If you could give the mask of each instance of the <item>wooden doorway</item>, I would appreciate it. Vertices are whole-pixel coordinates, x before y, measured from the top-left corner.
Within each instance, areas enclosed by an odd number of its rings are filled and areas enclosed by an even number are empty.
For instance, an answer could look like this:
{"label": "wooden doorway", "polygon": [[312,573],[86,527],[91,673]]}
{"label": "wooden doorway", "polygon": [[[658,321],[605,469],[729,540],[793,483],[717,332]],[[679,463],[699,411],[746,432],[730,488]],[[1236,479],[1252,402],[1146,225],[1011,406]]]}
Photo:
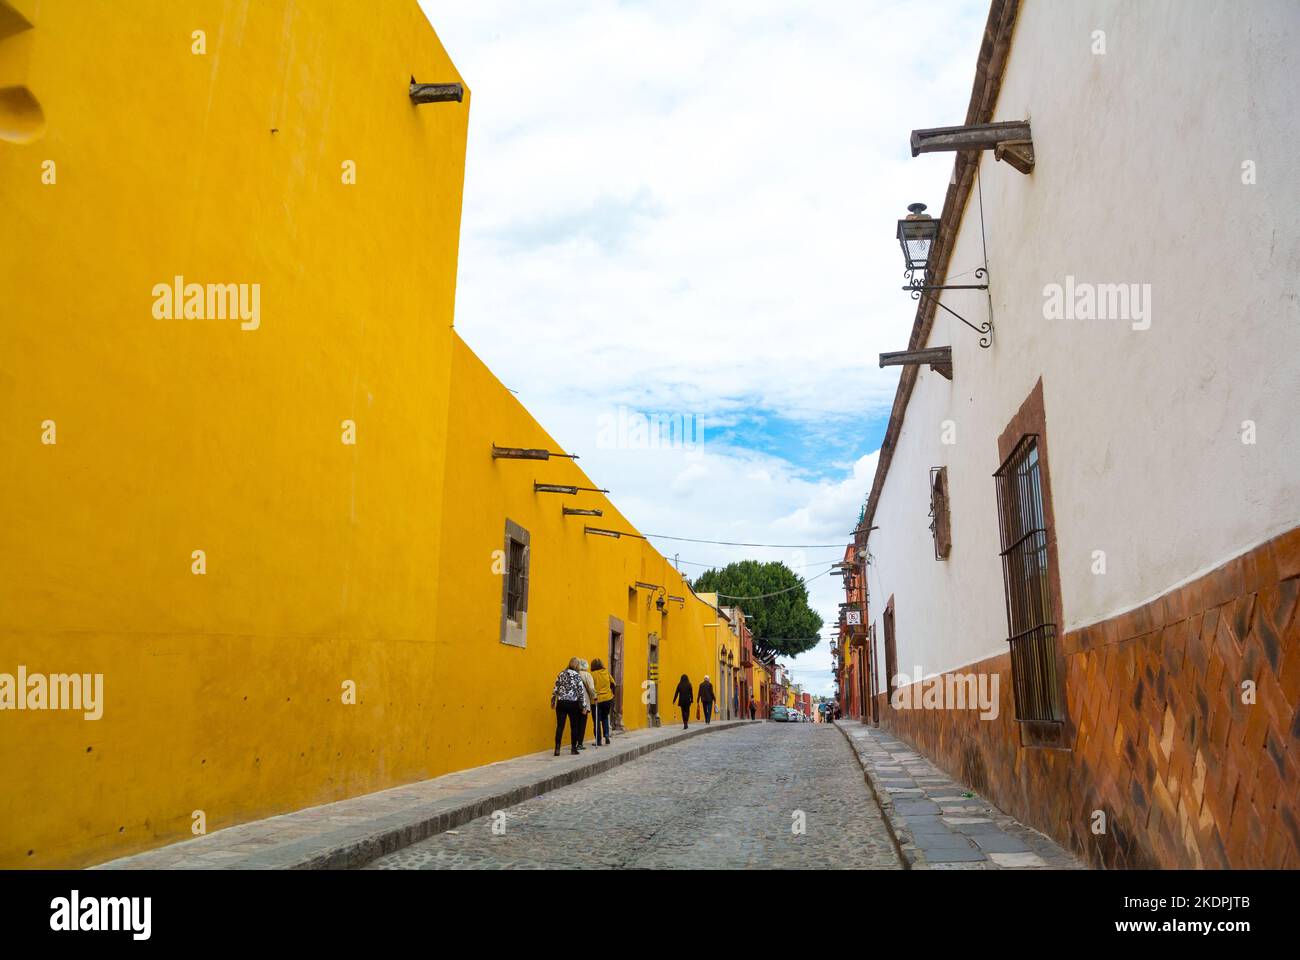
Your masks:
{"label": "wooden doorway", "polygon": [[886,679],[885,683],[887,695],[892,706],[895,687],[895,679],[897,675],[897,662],[895,628],[895,607],[894,598],[892,594],[883,612]]}
{"label": "wooden doorway", "polygon": [[859,668],[856,677],[858,692],[859,717],[860,721],[865,723],[869,721],[870,702],[868,696],[868,689],[870,669],[866,645],[864,641],[860,641],[857,647],[857,659]]}
{"label": "wooden doorway", "polygon": [[869,627],[868,680],[868,689],[871,723],[879,725],[879,706],[878,702],[879,686],[879,659],[876,630],[874,623]]}
{"label": "wooden doorway", "polygon": [[621,732],[624,728],[623,712],[624,682],[624,626],[621,620],[611,616],[609,624],[609,654],[608,667],[612,681],[615,685],[613,704],[611,708],[611,727]]}
{"label": "wooden doorway", "polygon": [[655,728],[662,724],[658,711],[659,658],[660,639],[658,633],[651,633],[647,635],[648,657],[648,670],[647,675],[649,684],[648,693],[647,711],[648,725]]}

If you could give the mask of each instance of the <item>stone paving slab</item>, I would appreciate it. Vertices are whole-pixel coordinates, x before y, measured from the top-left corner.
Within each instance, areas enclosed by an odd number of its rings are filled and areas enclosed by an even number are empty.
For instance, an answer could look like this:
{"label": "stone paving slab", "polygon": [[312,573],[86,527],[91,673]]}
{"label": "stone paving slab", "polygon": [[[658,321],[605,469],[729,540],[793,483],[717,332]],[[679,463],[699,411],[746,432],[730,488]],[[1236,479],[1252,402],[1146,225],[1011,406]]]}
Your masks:
{"label": "stone paving slab", "polygon": [[596,748],[590,742],[578,757],[569,753],[567,742],[558,758],[549,750],[215,831],[211,834],[103,863],[90,869],[350,869],[473,820],[603,772],[655,750],[704,734],[765,723],[740,720],[694,724],[688,731],[673,725],[614,734],[613,744]]}
{"label": "stone paving slab", "polygon": [[966,786],[953,780],[904,742],[881,730],[858,722],[841,720],[834,723],[852,746],[881,807],[906,865],[911,869],[1087,869],[1083,863],[1046,836],[1007,815]]}

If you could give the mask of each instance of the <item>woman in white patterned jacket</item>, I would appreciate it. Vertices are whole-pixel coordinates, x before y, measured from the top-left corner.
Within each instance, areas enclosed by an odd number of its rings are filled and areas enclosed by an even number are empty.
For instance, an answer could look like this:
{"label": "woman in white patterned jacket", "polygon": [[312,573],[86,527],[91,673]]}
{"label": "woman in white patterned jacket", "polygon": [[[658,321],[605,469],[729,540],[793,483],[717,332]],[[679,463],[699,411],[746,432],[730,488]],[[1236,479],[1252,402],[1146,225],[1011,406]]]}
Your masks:
{"label": "woman in white patterned jacket", "polygon": [[578,754],[585,712],[588,708],[586,686],[579,671],[581,661],[575,657],[570,660],[567,668],[558,675],[553,689],[551,701],[556,712],[555,757],[559,755],[566,719],[570,727],[571,735],[571,754]]}

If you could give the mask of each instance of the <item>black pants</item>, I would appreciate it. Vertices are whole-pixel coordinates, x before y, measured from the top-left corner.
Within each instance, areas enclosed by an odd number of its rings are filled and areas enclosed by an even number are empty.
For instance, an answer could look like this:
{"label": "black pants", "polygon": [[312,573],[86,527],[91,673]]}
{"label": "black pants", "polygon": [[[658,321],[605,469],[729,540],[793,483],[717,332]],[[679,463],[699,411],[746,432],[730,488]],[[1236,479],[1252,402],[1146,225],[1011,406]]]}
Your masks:
{"label": "black pants", "polygon": [[610,718],[614,701],[611,699],[597,704],[595,731],[597,744],[601,742],[602,732],[605,743],[610,743]]}
{"label": "black pants", "polygon": [[749,712],[750,712],[750,716],[751,720],[755,719],[756,712],[756,708],[751,704]]}
{"label": "black pants", "polygon": [[572,748],[576,753],[577,745],[581,742],[582,734],[579,726],[583,722],[582,706],[580,701],[558,700],[556,707],[556,716],[557,720],[555,736],[555,749],[559,750],[567,719],[570,727]]}
{"label": "black pants", "polygon": [[682,717],[684,729],[689,727],[689,714],[691,703],[679,705]]}
{"label": "black pants", "polygon": [[711,721],[711,717],[713,709],[713,701],[702,701],[702,705],[705,722],[708,725]]}

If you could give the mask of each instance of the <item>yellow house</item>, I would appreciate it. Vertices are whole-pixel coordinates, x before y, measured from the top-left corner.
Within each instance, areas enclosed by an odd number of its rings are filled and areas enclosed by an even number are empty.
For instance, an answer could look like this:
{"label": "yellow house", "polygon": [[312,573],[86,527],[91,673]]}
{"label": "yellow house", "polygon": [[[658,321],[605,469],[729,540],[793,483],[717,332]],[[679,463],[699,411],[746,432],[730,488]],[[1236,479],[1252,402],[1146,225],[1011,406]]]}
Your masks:
{"label": "yellow house", "polygon": [[[716,653],[713,663],[706,672],[710,676],[717,698],[715,716],[725,719],[735,719],[739,717],[737,695],[740,664],[740,642],[735,621],[719,603],[718,593],[713,592],[699,594],[698,599],[712,608],[717,626],[713,631],[716,641]],[[699,678],[691,678],[698,684]]]}
{"label": "yellow house", "polygon": [[[551,683],[570,656],[617,660],[626,728],[653,723],[654,672],[672,683],[717,669],[715,614],[645,540],[589,532],[637,533],[602,494],[539,492],[534,484],[597,487],[571,460],[494,457],[493,445],[560,452],[553,441],[451,330],[470,92],[414,0],[354,4],[137,1],[128,8],[69,0],[0,0],[0,305],[0,498],[8,507],[0,532],[0,867],[82,866],[236,823],[549,747]],[[117,63],[88,82],[84,64]]]}

